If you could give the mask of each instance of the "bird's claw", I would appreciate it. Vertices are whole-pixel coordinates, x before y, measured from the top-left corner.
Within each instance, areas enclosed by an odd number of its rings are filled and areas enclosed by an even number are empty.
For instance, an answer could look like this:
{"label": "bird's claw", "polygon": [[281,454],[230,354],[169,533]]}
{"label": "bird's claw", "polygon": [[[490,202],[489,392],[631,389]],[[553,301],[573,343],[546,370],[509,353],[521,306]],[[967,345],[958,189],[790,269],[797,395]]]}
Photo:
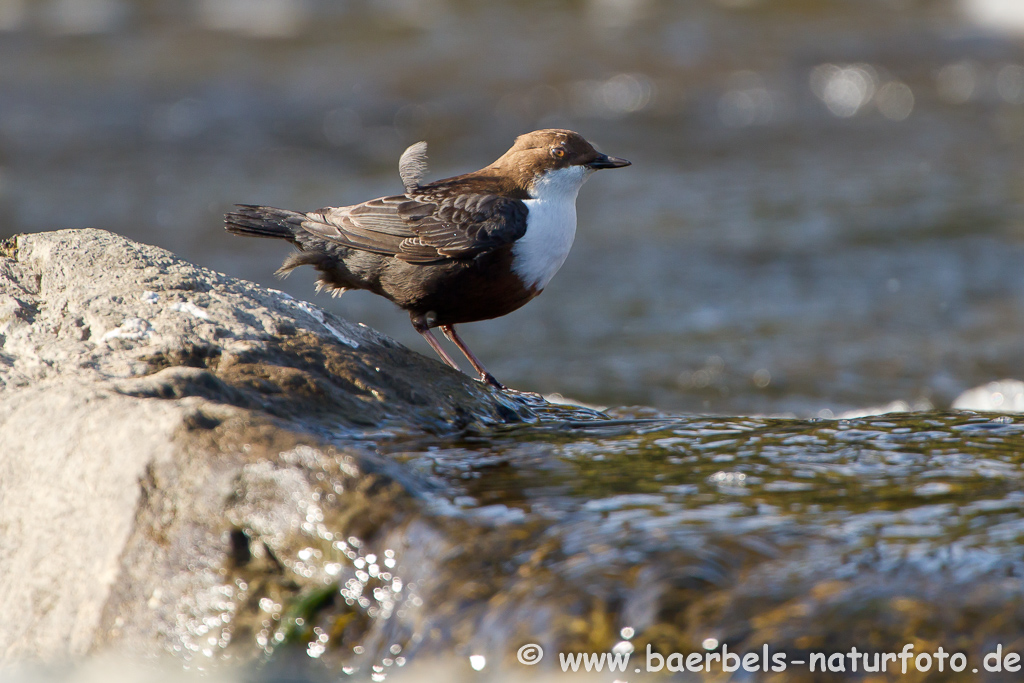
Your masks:
{"label": "bird's claw", "polygon": [[500,391],[508,391],[507,387],[501,383],[492,375],[488,372],[482,372],[478,378],[478,381],[491,386]]}

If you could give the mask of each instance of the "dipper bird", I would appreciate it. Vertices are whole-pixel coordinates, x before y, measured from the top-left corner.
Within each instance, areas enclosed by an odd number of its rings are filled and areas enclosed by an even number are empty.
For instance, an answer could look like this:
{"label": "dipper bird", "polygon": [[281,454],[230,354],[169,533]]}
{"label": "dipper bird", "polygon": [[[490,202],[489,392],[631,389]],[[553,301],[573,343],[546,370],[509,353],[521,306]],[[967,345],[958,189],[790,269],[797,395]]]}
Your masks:
{"label": "dipper bird", "polygon": [[546,129],[518,136],[510,150],[482,170],[423,184],[426,167],[426,142],[414,143],[401,156],[399,169],[406,193],[335,208],[329,207],[305,213],[255,205],[237,205],[237,210],[225,215],[225,228],[233,234],[285,239],[298,248],[277,272],[283,276],[300,265],[310,265],[320,272],[316,287],[339,295],[347,289],[364,289],[383,296],[409,312],[412,325],[449,366],[459,368],[430,331],[437,326],[463,353],[484,382],[504,390],[457,334],[454,325],[504,316],[524,305],[542,291],[566,259],[574,238],[576,227],[575,200],[580,187],[594,170],[628,166],[631,162],[601,153],[581,136],[570,130]]}

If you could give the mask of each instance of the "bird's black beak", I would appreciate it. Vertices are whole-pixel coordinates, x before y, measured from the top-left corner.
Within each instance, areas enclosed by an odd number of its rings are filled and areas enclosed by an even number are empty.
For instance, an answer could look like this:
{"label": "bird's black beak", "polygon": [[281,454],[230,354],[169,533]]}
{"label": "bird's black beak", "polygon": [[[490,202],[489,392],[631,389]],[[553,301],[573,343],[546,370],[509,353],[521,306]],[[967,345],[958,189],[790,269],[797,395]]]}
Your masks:
{"label": "bird's black beak", "polygon": [[631,165],[630,161],[621,158],[613,157],[603,154],[599,154],[594,160],[586,164],[586,166],[592,169],[597,169],[618,168]]}

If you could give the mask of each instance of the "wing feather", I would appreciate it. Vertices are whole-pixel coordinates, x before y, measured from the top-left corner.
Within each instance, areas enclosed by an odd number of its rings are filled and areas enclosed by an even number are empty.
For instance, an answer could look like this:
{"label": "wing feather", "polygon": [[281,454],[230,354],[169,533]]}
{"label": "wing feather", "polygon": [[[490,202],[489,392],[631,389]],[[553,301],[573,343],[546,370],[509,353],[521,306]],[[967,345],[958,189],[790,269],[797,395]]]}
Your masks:
{"label": "wing feather", "polygon": [[521,200],[490,194],[435,195],[415,194],[385,197],[348,207],[329,207],[305,214],[302,228],[317,237],[353,248],[392,256],[410,262],[423,264],[471,258],[483,252],[515,241],[525,234],[527,207]]}

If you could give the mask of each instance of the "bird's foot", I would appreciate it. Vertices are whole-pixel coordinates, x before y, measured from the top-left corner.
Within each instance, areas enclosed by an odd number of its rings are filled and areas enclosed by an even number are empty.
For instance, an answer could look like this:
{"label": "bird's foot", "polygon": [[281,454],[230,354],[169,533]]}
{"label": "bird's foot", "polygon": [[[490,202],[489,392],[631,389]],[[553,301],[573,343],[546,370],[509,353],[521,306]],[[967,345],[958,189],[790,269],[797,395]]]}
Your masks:
{"label": "bird's foot", "polygon": [[483,371],[478,378],[478,381],[491,386],[501,391],[509,391],[508,387],[499,382],[495,377],[488,372]]}
{"label": "bird's foot", "polygon": [[533,401],[544,401],[543,396],[539,393],[514,389],[501,384],[495,377],[486,371],[478,377],[478,381],[491,386],[500,391],[506,394],[519,397]]}

